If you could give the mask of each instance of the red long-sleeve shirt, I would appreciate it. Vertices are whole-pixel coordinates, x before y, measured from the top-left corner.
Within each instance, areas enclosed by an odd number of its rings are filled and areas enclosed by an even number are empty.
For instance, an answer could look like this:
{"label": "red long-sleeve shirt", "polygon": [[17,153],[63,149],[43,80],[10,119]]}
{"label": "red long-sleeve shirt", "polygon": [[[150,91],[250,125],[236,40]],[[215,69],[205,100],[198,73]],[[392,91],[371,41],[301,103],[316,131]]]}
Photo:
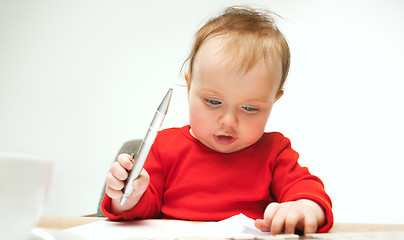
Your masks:
{"label": "red long-sleeve shirt", "polygon": [[189,125],[181,128],[173,128],[160,131],[153,145],[144,167],[150,175],[150,182],[149,186],[136,206],[132,209],[117,216],[111,213],[110,208],[111,200],[106,194],[101,205],[103,212],[109,219],[162,218],[170,218],[190,220],[209,221],[223,220],[240,212],[253,219],[262,218],[265,209],[270,202],[284,202],[302,199],[309,199],[316,202],[324,209],[326,217],[326,224],[317,231],[326,232],[332,227],[333,219],[331,200],[324,190],[323,182],[315,176],[310,174],[307,168],[300,166],[297,161],[299,155],[291,147],[289,139],[277,132],[265,133],[260,140],[248,148],[232,153],[219,153],[206,147],[189,134]]}

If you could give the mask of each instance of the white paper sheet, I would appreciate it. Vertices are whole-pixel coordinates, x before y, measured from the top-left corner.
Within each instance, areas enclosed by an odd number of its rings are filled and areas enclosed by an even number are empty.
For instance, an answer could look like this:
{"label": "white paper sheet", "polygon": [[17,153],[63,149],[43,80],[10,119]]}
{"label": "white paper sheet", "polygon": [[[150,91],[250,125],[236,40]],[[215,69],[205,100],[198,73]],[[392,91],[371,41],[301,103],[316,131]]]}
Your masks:
{"label": "white paper sheet", "polygon": [[255,228],[254,224],[254,220],[249,218],[242,214],[239,214],[225,220],[217,222],[204,222],[200,223],[176,220],[140,220],[125,222],[117,222],[104,220],[64,230],[72,234],[76,234],[84,239],[93,240],[123,240],[146,239],[197,239],[253,239],[270,240],[289,239],[344,240],[348,239],[363,240],[382,240],[391,239],[404,240],[404,231],[382,232],[337,233],[317,234],[309,234],[305,236],[291,235],[282,235],[272,236]]}
{"label": "white paper sheet", "polygon": [[108,239],[121,240],[137,238],[148,238],[146,239],[158,238],[173,239],[183,237],[215,237],[230,238],[251,237],[261,235],[267,235],[270,233],[264,233],[254,227],[254,220],[249,218],[242,214],[240,214],[218,222],[210,222],[196,223],[187,221],[171,220],[139,220],[124,222],[120,222],[105,220],[99,221],[65,230],[84,237],[90,240],[99,240]]}

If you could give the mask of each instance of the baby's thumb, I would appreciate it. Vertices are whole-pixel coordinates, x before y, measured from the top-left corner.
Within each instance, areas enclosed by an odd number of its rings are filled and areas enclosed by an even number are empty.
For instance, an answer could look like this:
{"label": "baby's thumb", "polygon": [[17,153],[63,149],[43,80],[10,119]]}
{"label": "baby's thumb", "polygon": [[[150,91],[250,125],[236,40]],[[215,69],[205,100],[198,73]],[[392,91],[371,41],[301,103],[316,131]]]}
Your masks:
{"label": "baby's thumb", "polygon": [[144,192],[148,186],[150,181],[150,177],[146,170],[144,169],[142,169],[139,176],[133,183],[133,187],[134,191],[139,192]]}

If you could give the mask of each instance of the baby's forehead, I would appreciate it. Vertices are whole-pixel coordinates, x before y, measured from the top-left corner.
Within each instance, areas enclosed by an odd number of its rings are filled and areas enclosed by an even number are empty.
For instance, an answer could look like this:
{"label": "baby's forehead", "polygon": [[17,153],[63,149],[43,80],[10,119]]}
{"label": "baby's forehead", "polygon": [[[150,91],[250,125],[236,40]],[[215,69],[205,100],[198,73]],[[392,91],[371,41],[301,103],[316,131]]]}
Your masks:
{"label": "baby's forehead", "polygon": [[255,76],[265,76],[265,78],[271,86],[280,86],[282,77],[282,65],[281,61],[273,56],[266,57],[262,54],[259,58],[248,53],[248,48],[244,49],[231,49],[230,47],[232,43],[228,38],[219,37],[217,36],[206,41],[201,47],[195,59],[193,76],[197,79],[220,79],[220,77],[226,78],[230,76],[236,79],[243,79],[252,71],[259,74]]}
{"label": "baby's forehead", "polygon": [[200,49],[199,53],[197,54],[195,63],[200,62],[202,58],[208,61],[212,64],[225,65],[229,67],[238,69],[238,71],[247,72],[253,67],[258,64],[264,64],[270,70],[282,68],[282,62],[276,51],[276,47],[271,44],[270,40],[257,39],[257,36],[240,36],[236,34],[225,34],[211,37],[205,40]]}

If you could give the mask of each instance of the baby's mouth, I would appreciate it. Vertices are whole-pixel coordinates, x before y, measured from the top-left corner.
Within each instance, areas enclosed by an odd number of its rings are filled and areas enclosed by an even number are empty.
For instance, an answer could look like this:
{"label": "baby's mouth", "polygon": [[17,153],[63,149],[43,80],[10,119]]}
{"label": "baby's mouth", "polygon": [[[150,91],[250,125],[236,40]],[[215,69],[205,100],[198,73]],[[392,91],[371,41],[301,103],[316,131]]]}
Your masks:
{"label": "baby's mouth", "polygon": [[234,136],[228,135],[214,135],[214,138],[217,143],[225,145],[228,145],[234,142],[235,140],[236,142],[236,138],[232,137]]}

